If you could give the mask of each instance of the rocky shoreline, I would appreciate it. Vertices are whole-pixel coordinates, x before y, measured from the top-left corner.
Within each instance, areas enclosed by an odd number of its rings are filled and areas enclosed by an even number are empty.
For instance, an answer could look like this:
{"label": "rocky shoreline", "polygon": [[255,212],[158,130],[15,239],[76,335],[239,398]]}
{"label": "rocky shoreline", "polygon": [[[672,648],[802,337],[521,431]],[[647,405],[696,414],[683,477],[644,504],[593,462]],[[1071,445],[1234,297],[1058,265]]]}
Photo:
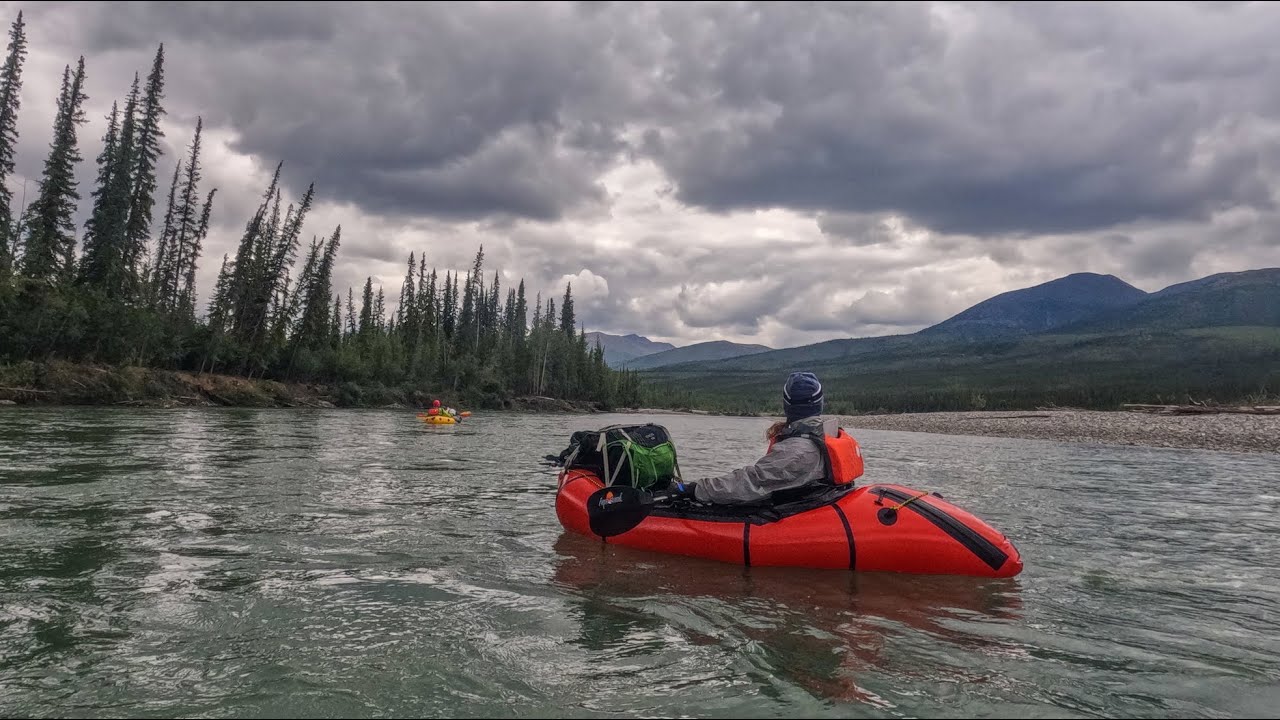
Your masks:
{"label": "rocky shoreline", "polygon": [[78,405],[155,407],[166,408],[178,407],[375,408],[424,408],[435,398],[450,406],[540,412],[599,412],[603,410],[595,403],[538,396],[468,398],[465,393],[428,392],[418,388],[390,387],[380,385],[289,383],[225,375],[131,367],[103,367],[55,361],[47,363],[26,362],[0,368],[0,405]]}
{"label": "rocky shoreline", "polygon": [[1243,452],[1280,453],[1280,416],[1235,414],[1169,415],[1122,411],[1052,410],[1036,411],[945,412],[849,416],[842,419],[851,430],[864,429],[1034,439],[1079,443],[1174,448],[1191,448]]}

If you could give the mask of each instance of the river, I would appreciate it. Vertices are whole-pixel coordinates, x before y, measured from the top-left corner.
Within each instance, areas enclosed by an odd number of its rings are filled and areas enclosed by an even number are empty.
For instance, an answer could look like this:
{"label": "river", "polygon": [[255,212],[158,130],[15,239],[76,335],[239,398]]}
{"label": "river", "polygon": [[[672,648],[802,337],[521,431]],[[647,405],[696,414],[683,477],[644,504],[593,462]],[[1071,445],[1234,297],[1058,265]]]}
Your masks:
{"label": "river", "polygon": [[1006,534],[1022,552],[1027,569],[1010,580],[737,567],[618,548],[562,532],[553,508],[556,472],[541,459],[560,450],[573,430],[652,419],[673,431],[686,477],[694,478],[753,461],[763,449],[764,419],[681,416],[479,414],[457,427],[425,426],[409,411],[204,409],[0,408],[0,716],[68,717],[684,716],[689,717],[1220,717],[1269,715],[1280,703],[1280,458],[1270,455],[1076,445],[1026,440],[855,430],[866,455],[868,479],[940,492]]}

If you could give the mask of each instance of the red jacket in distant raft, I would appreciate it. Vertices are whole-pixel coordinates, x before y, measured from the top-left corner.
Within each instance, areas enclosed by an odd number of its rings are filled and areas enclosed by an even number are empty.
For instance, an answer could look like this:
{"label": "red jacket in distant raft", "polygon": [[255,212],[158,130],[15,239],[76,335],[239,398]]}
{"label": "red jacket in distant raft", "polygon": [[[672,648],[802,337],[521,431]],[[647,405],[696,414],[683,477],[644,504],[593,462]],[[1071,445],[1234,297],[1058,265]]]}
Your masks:
{"label": "red jacket in distant raft", "polygon": [[[853,480],[862,475],[863,463],[856,442],[841,429],[815,437],[806,421],[799,421],[771,446],[770,451],[758,464],[709,481],[698,481],[697,500],[704,500],[704,482],[715,496],[727,492],[731,498],[795,498],[781,503],[683,504],[656,507],[636,528],[603,541],[647,550],[705,558],[750,566],[781,566],[1012,578],[1024,566],[1017,550],[1005,536],[975,516],[937,496],[898,485],[880,484],[851,489]],[[556,502],[557,515],[566,529],[592,537],[586,509],[587,498],[605,484],[592,470],[576,468],[561,472]],[[797,470],[801,481],[788,484],[780,470]]]}

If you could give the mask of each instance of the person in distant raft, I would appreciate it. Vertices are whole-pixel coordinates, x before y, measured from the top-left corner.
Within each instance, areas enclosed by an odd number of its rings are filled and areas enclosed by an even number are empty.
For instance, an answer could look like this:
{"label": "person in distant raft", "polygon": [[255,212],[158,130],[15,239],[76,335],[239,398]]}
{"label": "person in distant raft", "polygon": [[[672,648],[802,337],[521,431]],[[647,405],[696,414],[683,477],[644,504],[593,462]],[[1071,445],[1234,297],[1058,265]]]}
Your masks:
{"label": "person in distant raft", "polygon": [[454,418],[456,421],[460,422],[461,420],[457,411],[450,407],[441,407],[441,402],[437,399],[432,401],[432,407],[428,412],[429,415],[442,415]]}
{"label": "person in distant raft", "polygon": [[754,464],[721,476],[673,484],[674,495],[704,502],[722,504],[781,502],[834,486],[851,486],[864,470],[858,443],[832,420],[821,417],[824,406],[822,384],[812,372],[796,372],[789,376],[783,388],[783,406],[786,419],[771,426],[765,434],[770,443],[766,454]]}

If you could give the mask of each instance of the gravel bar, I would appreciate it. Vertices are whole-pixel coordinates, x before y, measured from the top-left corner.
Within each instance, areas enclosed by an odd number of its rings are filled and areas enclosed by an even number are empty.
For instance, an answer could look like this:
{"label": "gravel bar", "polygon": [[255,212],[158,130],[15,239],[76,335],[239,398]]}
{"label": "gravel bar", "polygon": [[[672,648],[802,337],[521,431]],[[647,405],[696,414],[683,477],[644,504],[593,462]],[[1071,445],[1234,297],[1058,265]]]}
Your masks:
{"label": "gravel bar", "polygon": [[1280,416],[1236,414],[1166,415],[1141,412],[1116,412],[1069,410],[1047,411],[1001,411],[917,413],[851,416],[842,419],[849,429],[871,429],[942,434],[1005,437],[1097,444],[1177,448],[1194,448],[1227,451],[1273,453],[1280,452]]}

